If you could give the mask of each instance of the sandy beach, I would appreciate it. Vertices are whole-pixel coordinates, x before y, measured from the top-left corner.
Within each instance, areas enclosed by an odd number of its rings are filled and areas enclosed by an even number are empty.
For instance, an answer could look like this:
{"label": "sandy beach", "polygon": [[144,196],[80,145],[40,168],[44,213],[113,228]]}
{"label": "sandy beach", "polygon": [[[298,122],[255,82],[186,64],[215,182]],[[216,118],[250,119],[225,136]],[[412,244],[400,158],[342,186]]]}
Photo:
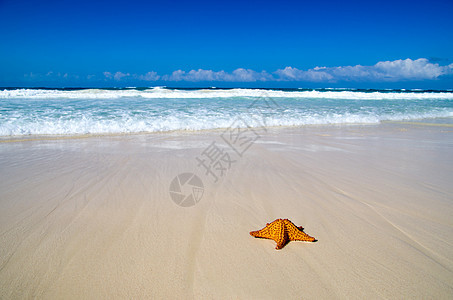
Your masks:
{"label": "sandy beach", "polygon": [[[453,127],[443,124],[385,123],[379,125],[331,126],[267,129],[240,157],[220,138],[222,131],[184,132],[69,138],[45,137],[0,140],[0,299],[133,299],[156,298],[189,299],[270,299],[274,298],[303,299],[368,299],[381,298],[452,299],[453,288]],[[290,242],[282,250],[275,250],[275,241],[250,237],[249,233],[278,218],[288,218],[318,240],[314,243]],[[186,172],[197,174],[204,184],[204,195],[195,206],[179,207],[170,197],[169,186],[176,175]],[[234,160],[217,181],[196,160],[214,142]]]}

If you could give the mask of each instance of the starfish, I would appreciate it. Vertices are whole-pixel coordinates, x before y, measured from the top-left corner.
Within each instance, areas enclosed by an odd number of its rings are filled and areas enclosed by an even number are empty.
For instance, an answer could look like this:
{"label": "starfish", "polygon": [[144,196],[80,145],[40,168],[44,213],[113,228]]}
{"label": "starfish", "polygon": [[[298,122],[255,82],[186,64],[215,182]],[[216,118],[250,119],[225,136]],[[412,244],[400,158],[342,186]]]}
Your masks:
{"label": "starfish", "polygon": [[273,239],[277,244],[276,249],[278,250],[283,248],[287,242],[292,241],[305,241],[314,242],[315,238],[308,235],[303,232],[303,228],[295,226],[289,219],[277,219],[271,223],[267,223],[265,227],[261,230],[249,232],[251,233],[249,234],[257,238],[262,238]]}

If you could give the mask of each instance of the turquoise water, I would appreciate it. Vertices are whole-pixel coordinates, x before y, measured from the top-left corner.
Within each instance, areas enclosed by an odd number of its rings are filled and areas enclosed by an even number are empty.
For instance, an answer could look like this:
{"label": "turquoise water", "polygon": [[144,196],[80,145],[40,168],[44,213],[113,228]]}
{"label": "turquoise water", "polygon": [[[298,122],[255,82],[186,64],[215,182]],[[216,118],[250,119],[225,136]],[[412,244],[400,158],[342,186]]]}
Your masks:
{"label": "turquoise water", "polygon": [[158,88],[140,89],[130,88],[123,89],[6,89],[0,92],[0,136],[51,134],[64,135],[85,134],[153,132],[176,130],[203,130],[229,127],[236,119],[241,118],[247,126],[262,126],[261,120],[265,120],[266,126],[297,126],[323,124],[377,124],[383,121],[405,121],[425,119],[453,118],[453,91],[335,90],[307,90],[217,89],[176,89]]}

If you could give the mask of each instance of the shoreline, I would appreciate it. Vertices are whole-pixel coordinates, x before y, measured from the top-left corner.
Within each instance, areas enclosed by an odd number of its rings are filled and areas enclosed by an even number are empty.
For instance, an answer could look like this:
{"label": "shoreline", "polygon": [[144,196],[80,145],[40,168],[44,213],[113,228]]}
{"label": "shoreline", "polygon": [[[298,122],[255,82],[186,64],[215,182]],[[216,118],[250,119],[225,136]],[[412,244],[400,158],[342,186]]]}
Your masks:
{"label": "shoreline", "polygon": [[[0,143],[5,143],[29,141],[58,140],[73,139],[99,138],[106,137],[114,137],[144,135],[164,135],[168,134],[191,135],[217,133],[221,133],[230,127],[225,127],[223,128],[202,129],[196,130],[180,130],[158,131],[128,132],[106,133],[69,134],[37,134],[6,136],[0,136]],[[337,128],[345,128],[357,126],[378,126],[387,124],[420,126],[453,127],[453,117],[433,118],[403,121],[381,121],[378,123],[349,123],[327,124],[315,124],[275,126],[265,126],[266,130],[283,130],[287,129],[320,128],[330,127]],[[254,129],[260,129],[257,127],[251,127]]]}
{"label": "shoreline", "polygon": [[[269,128],[242,156],[234,155],[219,137],[223,130],[183,133],[132,134],[37,140],[30,140],[26,143],[0,143],[0,298],[133,298],[156,297],[191,298],[355,298],[372,297],[395,298],[447,298],[453,294],[453,220],[453,190],[450,183],[453,179],[453,132],[449,127],[387,122],[379,124],[343,126],[336,125]],[[314,243],[290,242],[281,250],[275,250],[275,241],[251,238],[249,233],[278,218],[288,218],[318,240]],[[176,205],[169,196],[169,186],[174,177],[185,172],[197,174],[203,182],[205,193],[198,204],[186,208]],[[195,160],[213,142],[231,154],[234,163],[216,183]]]}

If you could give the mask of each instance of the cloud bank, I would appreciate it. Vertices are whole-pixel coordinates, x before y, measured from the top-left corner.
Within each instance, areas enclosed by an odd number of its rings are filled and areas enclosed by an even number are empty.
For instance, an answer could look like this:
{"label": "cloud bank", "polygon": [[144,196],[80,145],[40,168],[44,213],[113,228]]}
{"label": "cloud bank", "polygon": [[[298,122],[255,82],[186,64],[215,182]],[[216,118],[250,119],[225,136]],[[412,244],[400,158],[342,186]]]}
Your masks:
{"label": "cloud bank", "polygon": [[[91,81],[96,80],[120,82],[130,82],[134,81],[149,82],[263,82],[316,82],[320,83],[351,82],[388,82],[434,80],[441,78],[443,76],[453,75],[453,63],[446,65],[440,65],[425,58],[421,58],[414,60],[408,58],[404,60],[382,61],[370,66],[357,65],[353,66],[319,67],[303,70],[290,66],[270,72],[264,70],[259,72],[251,69],[239,68],[231,72],[199,69],[187,71],[179,70],[174,71],[170,74],[159,75],[156,71],[151,71],[144,74],[136,74],[126,73],[119,71],[111,73],[107,71],[100,75],[87,75],[86,80]],[[50,72],[45,75],[28,74],[24,75],[27,79],[47,77],[49,79],[55,79],[82,78],[79,76]]]}
{"label": "cloud bank", "polygon": [[353,66],[327,67],[318,67],[304,71],[296,68],[288,67],[274,72],[280,80],[293,81],[327,82],[348,81],[371,81],[375,82],[390,81],[427,80],[433,80],[439,78],[440,76],[453,74],[453,64],[442,66],[436,63],[432,63],[427,59],[422,58],[415,60],[407,59],[403,60],[387,61],[383,61],[371,66],[363,66],[359,65]]}
{"label": "cloud bank", "polygon": [[126,78],[133,79],[138,79],[146,81],[172,81],[176,82],[180,81],[197,82],[252,82],[275,81],[294,81],[317,82],[358,81],[364,82],[368,81],[377,82],[387,81],[430,80],[434,80],[444,75],[449,75],[453,74],[453,64],[442,66],[437,63],[433,63],[425,58],[420,58],[415,60],[410,59],[390,61],[382,61],[370,66],[357,65],[353,66],[323,67],[317,67],[306,70],[302,70],[289,66],[271,73],[264,71],[259,72],[249,69],[240,68],[230,72],[199,69],[187,72],[182,70],[177,70],[169,74],[160,76],[155,72],[149,72],[144,75],[132,75],[119,72],[114,74],[107,72],[103,73],[107,79],[121,80]]}
{"label": "cloud bank", "polygon": [[230,73],[223,71],[218,71],[206,70],[200,69],[187,72],[180,70],[175,71],[170,75],[166,75],[162,76],[162,80],[167,81],[189,81],[193,82],[204,81],[214,81],[237,82],[244,82],[267,81],[271,81],[274,79],[271,74],[267,73],[266,71],[258,72],[248,69],[239,68]]}

